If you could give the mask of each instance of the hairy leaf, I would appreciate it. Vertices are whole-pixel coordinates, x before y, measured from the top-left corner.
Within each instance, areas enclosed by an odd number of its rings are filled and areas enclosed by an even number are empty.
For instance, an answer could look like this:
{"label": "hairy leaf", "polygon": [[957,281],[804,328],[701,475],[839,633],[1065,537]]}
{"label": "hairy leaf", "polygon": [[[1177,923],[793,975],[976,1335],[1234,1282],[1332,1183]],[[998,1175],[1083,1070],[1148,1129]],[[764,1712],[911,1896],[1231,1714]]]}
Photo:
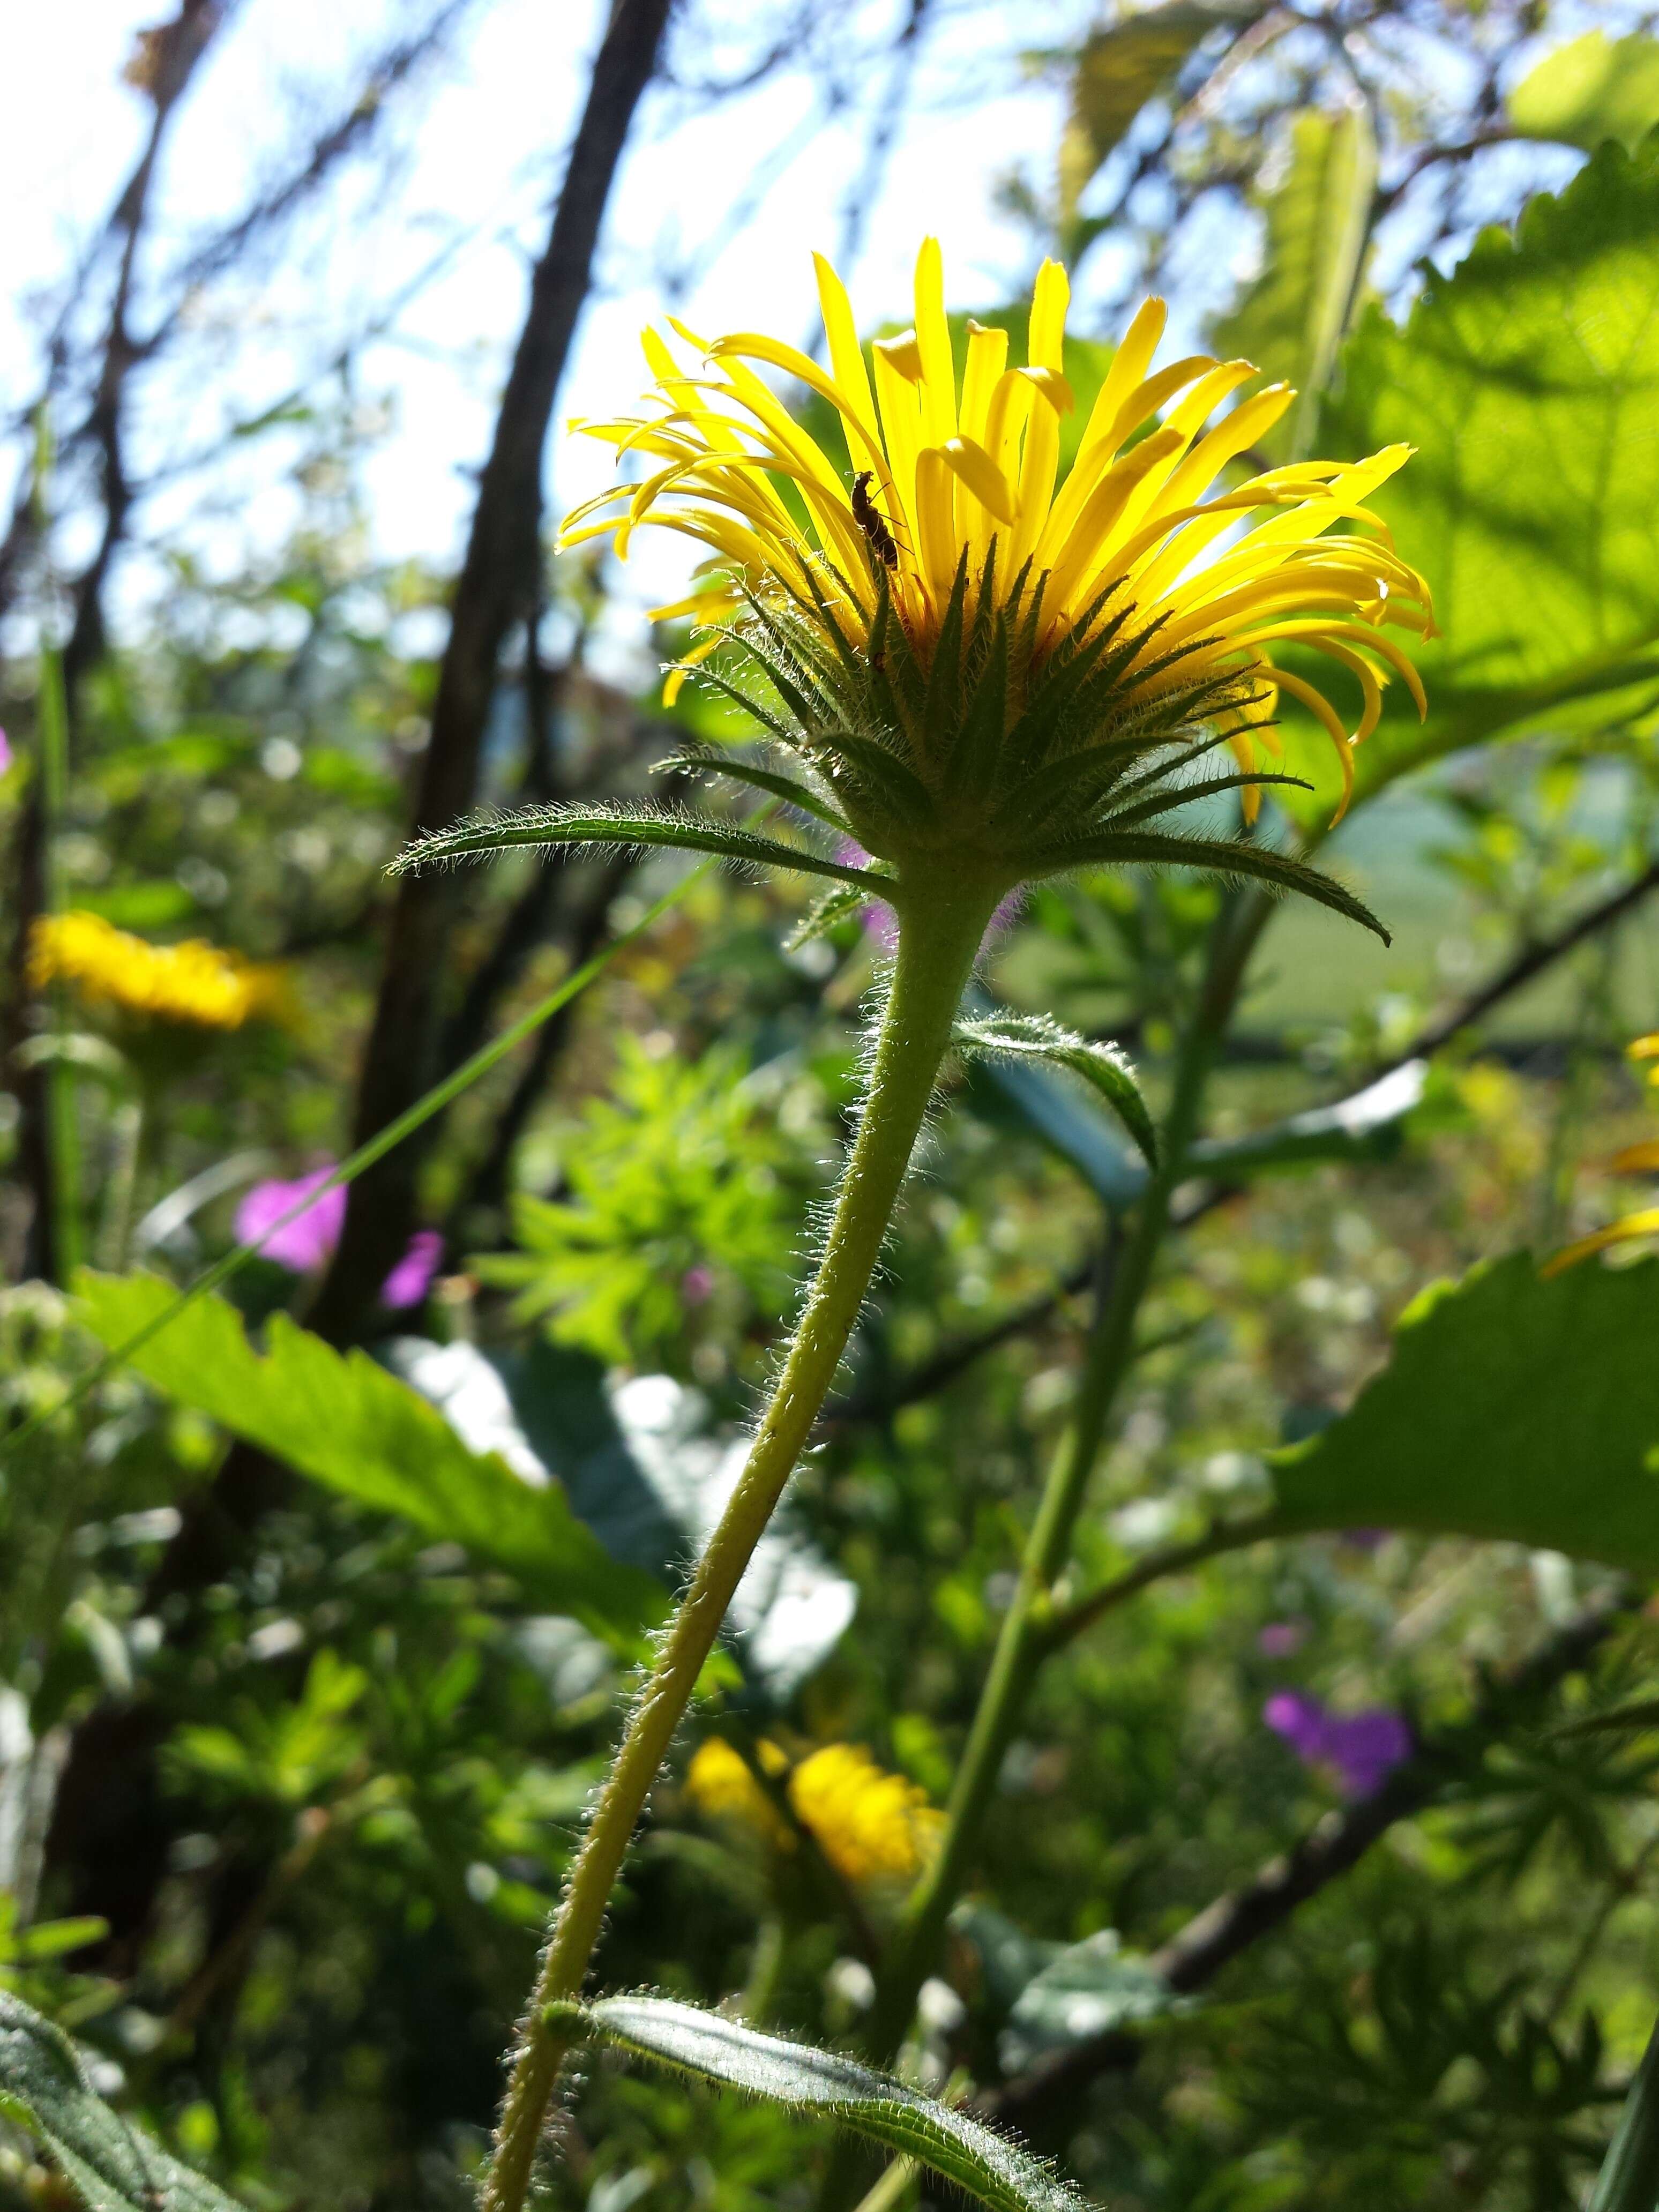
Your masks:
{"label": "hairy leaf", "polygon": [[1157,1164],[1157,1135],[1131,1063],[1124,1054],[1108,1043],[1091,1042],[1047,1017],[1006,1014],[958,1022],[952,1035],[958,1048],[969,1054],[1012,1060],[1033,1060],[1063,1067],[1082,1077],[1123,1121],[1149,1164]]}
{"label": "hairy leaf", "polygon": [[582,843],[619,848],[666,847],[707,853],[742,862],[823,875],[853,883],[866,881],[865,872],[842,865],[803,847],[792,846],[684,810],[666,808],[655,811],[617,807],[548,805],[491,817],[473,817],[449,829],[415,840],[390,866],[393,875],[527,847],[544,850]]}
{"label": "hairy leaf", "polygon": [[930,2167],[999,2212],[1080,2212],[1082,2199],[1039,2160],[977,2121],[850,2058],[767,2035],[735,2021],[665,1999],[628,1996],[603,1999],[580,2010],[584,2027],[606,2042],[686,2074],[801,2111],[814,2112]]}
{"label": "hairy leaf", "polygon": [[[221,1298],[204,1297],[134,1354],[131,1364],[152,1386],[359,1505],[393,1514],[508,1569],[541,1603],[579,1620],[613,1644],[628,1650],[665,1609],[662,1588],[639,1571],[616,1562],[573,1513],[560,1486],[521,1480],[497,1454],[470,1451],[433,1406],[360,1350],[342,1354],[281,1314],[272,1317],[263,1356],[249,1343],[240,1316]],[[80,1317],[106,1343],[118,1346],[173,1301],[172,1286],[149,1274],[118,1278],[83,1273],[77,1281]]]}
{"label": "hairy leaf", "polygon": [[1295,892],[1358,922],[1389,944],[1390,933],[1364,904],[1336,879],[1289,856],[1245,841],[1134,830],[1087,836],[1052,848],[1034,858],[1030,871],[1033,878],[1096,866],[1185,866],[1220,877],[1261,881],[1277,892]]}
{"label": "hairy leaf", "polygon": [[1306,1529],[1378,1525],[1521,1543],[1603,1561],[1640,1573],[1659,1572],[1659,1358],[1655,1356],[1656,1319],[1659,1319],[1659,1260],[1618,1269],[1587,1264],[1545,1280],[1523,1252],[1478,1267],[1459,1282],[1431,1287],[1416,1299],[1399,1322],[1391,1360],[1341,1419],[1307,1443],[1276,1455],[1271,1464],[1279,1510],[1288,1527]]}
{"label": "hairy leaf", "polygon": [[150,2137],[131,2124],[94,2092],[73,2044],[63,2032],[15,1996],[0,1990],[0,2110],[46,2145],[90,2212],[242,2212],[239,2204],[205,2177],[184,2166]]}

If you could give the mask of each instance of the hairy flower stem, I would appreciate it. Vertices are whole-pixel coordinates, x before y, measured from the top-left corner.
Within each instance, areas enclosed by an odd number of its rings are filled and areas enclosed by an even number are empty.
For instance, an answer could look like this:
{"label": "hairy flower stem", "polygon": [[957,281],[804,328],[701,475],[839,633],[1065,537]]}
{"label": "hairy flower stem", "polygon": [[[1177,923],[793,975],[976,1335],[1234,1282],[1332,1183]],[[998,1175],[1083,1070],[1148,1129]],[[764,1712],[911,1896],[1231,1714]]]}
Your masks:
{"label": "hairy flower stem", "polygon": [[1232,1009],[1247,960],[1271,908],[1259,896],[1229,902],[1217,924],[1200,1003],[1183,1037],[1161,1139],[1160,1162],[1106,1285],[1086,1347],[1082,1386],[1073,1416],[1048,1474],[1027,1545],[1015,1595],[1005,1619],[951,1792],[940,1848],[907,1901],[865,2033],[866,2048],[879,2062],[890,2063],[908,2028],[921,1986],[934,1966],[946,1919],[968,1876],[1001,1765],[1036,1673],[1049,1652],[1054,1588],[1069,1560],[1078,1521],[1116,1394],[1133,1358],[1136,1321],[1169,1224],[1170,1196],[1182,1176],[1217,1046]]}
{"label": "hairy flower stem", "polygon": [[493,2160],[481,2195],[482,2212],[518,2212],[525,2199],[548,2105],[572,2031],[548,2022],[547,2008],[580,1995],[617,1878],[645,1803],[737,1587],[812,1429],[866,1293],[949,1041],[959,1000],[996,898],[972,884],[945,889],[904,913],[890,994],[882,1015],[862,1116],[840,1187],[822,1261],[743,1474],[672,1621],[624,1734],[551,1927],[509,2080]]}

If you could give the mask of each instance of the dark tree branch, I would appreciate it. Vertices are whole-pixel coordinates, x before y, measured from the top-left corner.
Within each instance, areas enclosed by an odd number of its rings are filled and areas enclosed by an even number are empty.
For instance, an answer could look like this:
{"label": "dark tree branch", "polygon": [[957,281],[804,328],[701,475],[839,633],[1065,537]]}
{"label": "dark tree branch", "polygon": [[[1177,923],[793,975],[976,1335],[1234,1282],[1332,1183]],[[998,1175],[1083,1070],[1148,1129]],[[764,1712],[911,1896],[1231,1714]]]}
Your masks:
{"label": "dark tree branch", "polygon": [[[532,276],[530,302],[482,478],[464,566],[456,589],[414,826],[426,831],[447,827],[476,801],[480,751],[502,646],[514,623],[530,610],[526,581],[535,573],[542,519],[541,465],[549,419],[591,276],[601,221],[635,112],[656,66],[671,0],[618,0],[598,57],[547,245]],[[456,878],[438,871],[401,879],[377,1005],[365,1053],[355,1125],[360,1142],[411,1104],[438,1072],[447,945],[459,906]],[[337,1340],[354,1336],[373,1311],[379,1286],[405,1244],[413,1221],[416,1173],[423,1146],[404,1144],[352,1187],[343,1234],[313,1316],[315,1327]]]}
{"label": "dark tree branch", "polygon": [[[1535,1720],[1540,1707],[1567,1676],[1583,1670],[1633,1605],[1632,1593],[1621,1587],[1596,1600],[1522,1662],[1490,1682],[1467,1723],[1428,1741],[1370,1797],[1325,1815],[1289,1852],[1269,1862],[1250,1882],[1212,1902],[1148,1960],[1178,1994],[1190,1995],[1207,1986],[1234,1958],[1285,1923],[1298,1908],[1352,1869],[1394,1824],[1425,1809],[1464,1773],[1483,1747]],[[1133,2065],[1139,2041],[1129,2033],[1113,2031],[1048,2057],[981,2099],[981,2108],[1023,2130],[1042,2129],[1098,2075]]]}
{"label": "dark tree branch", "polygon": [[[104,331],[96,388],[86,428],[98,447],[102,526],[94,556],[73,586],[70,635],[64,654],[64,678],[73,737],[80,681],[104,649],[103,594],[111,563],[125,532],[132,500],[123,449],[128,381],[136,358],[129,325],[134,274],[148,217],[158,159],[169,125],[222,15],[214,0],[181,0],[176,18],[142,35],[139,82],[152,101],[151,122],[143,148],[113,210],[106,234],[122,240],[113,295]],[[27,1036],[33,1006],[27,965],[31,932],[46,907],[46,869],[44,777],[36,775],[19,818],[14,860],[14,933],[9,951],[9,1052]],[[61,1267],[54,1245],[55,1209],[44,1069],[29,1069],[19,1079],[18,1170],[33,1201],[24,1265],[29,1273],[56,1280]],[[39,507],[38,487],[30,484],[30,507]]]}

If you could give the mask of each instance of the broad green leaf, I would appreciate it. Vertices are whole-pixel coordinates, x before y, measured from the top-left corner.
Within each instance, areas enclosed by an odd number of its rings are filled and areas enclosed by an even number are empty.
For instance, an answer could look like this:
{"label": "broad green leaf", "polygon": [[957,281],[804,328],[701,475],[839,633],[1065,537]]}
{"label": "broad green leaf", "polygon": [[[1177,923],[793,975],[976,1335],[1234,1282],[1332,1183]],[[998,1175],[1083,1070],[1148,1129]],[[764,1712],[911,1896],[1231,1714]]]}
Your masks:
{"label": "broad green leaf", "polygon": [[1043,2055],[1128,2026],[1142,2024],[1183,2006],[1161,1974],[1143,1959],[1124,1952],[1116,1931],[1107,1929],[1061,1949],[1027,1982],[1013,2002],[998,2045],[1000,2061],[1007,2074],[1023,2072]]}
{"label": "broad green leaf", "polygon": [[1480,1266],[1461,1280],[1425,1290],[1401,1318],[1389,1364],[1360,1394],[1349,1413],[1307,1443],[1275,1455],[1270,1464],[1279,1515],[1291,1530],[1377,1525],[1513,1542],[1595,1559],[1642,1574],[1659,1571],[1659,1260],[1617,1269],[1587,1263],[1545,1280],[1528,1253]]}
{"label": "broad green leaf", "polygon": [[[552,1476],[609,1555],[673,1585],[712,1532],[748,1455],[747,1437],[727,1430],[711,1433],[701,1398],[667,1375],[640,1375],[607,1392],[599,1361],[537,1334],[522,1351],[485,1353],[472,1345],[399,1337],[379,1347],[380,1357],[440,1410],[471,1450],[497,1452],[515,1469],[538,1481]],[[785,1703],[840,1640],[857,1609],[856,1587],[831,1568],[784,1506],[768,1523],[735,1594],[726,1621],[752,1699],[758,1705]]]}
{"label": "broad green leaf", "polygon": [[1427,1079],[1428,1063],[1415,1059],[1357,1092],[1328,1106],[1312,1109],[1249,1135],[1231,1140],[1202,1140],[1189,1148],[1188,1158],[1193,1167],[1218,1176],[1231,1176],[1331,1161],[1360,1162],[1395,1158],[1403,1142],[1405,1117],[1420,1103]]}
{"label": "broad green leaf", "polygon": [[127,2122],[93,2091],[74,2045],[64,2033],[13,1995],[0,1991],[0,2110],[46,2145],[90,2212],[242,2212],[238,2203]]}
{"label": "broad green leaf", "polygon": [[1291,127],[1289,167],[1279,183],[1260,198],[1267,230],[1263,270],[1215,331],[1215,344],[1223,354],[1254,360],[1270,379],[1288,380],[1298,392],[1297,403],[1258,446],[1275,464],[1308,454],[1319,405],[1356,300],[1368,238],[1376,172],[1376,145],[1366,109],[1357,106],[1334,116],[1312,108],[1298,116]]}
{"label": "broad green leaf", "polygon": [[[572,1512],[562,1487],[524,1480],[497,1454],[471,1451],[433,1406],[360,1350],[343,1355],[279,1313],[270,1322],[264,1354],[254,1351],[236,1310],[216,1297],[199,1299],[136,1353],[131,1364],[152,1386],[359,1505],[402,1516],[437,1539],[454,1541],[509,1570],[539,1603],[578,1619],[612,1644],[632,1649],[641,1630],[662,1616],[665,1592],[649,1577],[612,1559]],[[84,1273],[77,1281],[79,1310],[88,1327],[106,1343],[118,1346],[172,1303],[172,1286],[149,1274],[117,1278]]]}
{"label": "broad green leaf", "polygon": [[1615,40],[1596,29],[1547,54],[1510,93],[1506,104],[1510,125],[1519,136],[1566,143],[1592,153],[1605,139],[1618,139],[1631,151],[1659,120],[1659,41],[1638,33]]}
{"label": "broad green leaf", "polygon": [[[1339,395],[1327,410],[1318,446],[1323,453],[1358,456],[1402,441],[1418,451],[1371,502],[1432,588],[1441,637],[1412,647],[1428,691],[1429,722],[1421,728],[1401,684],[1391,686],[1384,723],[1355,757],[1362,791],[1455,749],[1499,736],[1612,719],[1659,690],[1659,137],[1632,157],[1607,145],[1559,196],[1533,200],[1514,234],[1489,230],[1450,276],[1432,275],[1403,327],[1373,307],[1343,352]],[[1328,803],[1335,778],[1312,744],[1304,757]]]}
{"label": "broad green leaf", "polygon": [[1232,8],[1204,3],[1204,0],[1163,0],[1163,3],[1133,13],[1088,38],[1078,55],[1071,88],[1070,113],[1061,140],[1058,173],[1059,216],[1062,234],[1073,228],[1078,201],[1088,183],[1122,139],[1146,103],[1170,87],[1203,39],[1224,22],[1248,23],[1264,10],[1248,3]]}
{"label": "broad green leaf", "polygon": [[665,1999],[631,1996],[603,1999],[580,2010],[586,2029],[614,2045],[703,2080],[732,2087],[794,2110],[814,2112],[930,2167],[999,2212],[1080,2212],[1082,2199],[1040,2161],[970,2117],[849,2058],[760,2033],[736,2021]]}
{"label": "broad green leaf", "polygon": [[953,1032],[954,1042],[965,1054],[1004,1061],[1035,1061],[1066,1069],[1081,1077],[1121,1119],[1149,1164],[1157,1164],[1157,1135],[1130,1061],[1112,1045],[1088,1041],[1043,1015],[1003,1014],[958,1022]]}

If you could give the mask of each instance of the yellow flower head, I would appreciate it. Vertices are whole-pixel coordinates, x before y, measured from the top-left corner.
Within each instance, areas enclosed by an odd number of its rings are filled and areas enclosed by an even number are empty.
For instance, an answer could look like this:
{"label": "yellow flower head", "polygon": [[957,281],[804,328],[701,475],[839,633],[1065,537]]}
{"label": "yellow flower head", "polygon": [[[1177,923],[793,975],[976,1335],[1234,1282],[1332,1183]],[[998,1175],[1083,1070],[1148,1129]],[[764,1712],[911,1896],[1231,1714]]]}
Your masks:
{"label": "yellow flower head", "polygon": [[90,1006],[105,1006],[128,1018],[201,1031],[234,1031],[255,1018],[289,1024],[295,1012],[289,976],[281,966],[255,964],[198,939],[171,946],[158,946],[118,929],[94,913],[77,911],[36,921],[30,936],[29,975],[37,991],[58,981],[71,983]]}
{"label": "yellow flower head", "polygon": [[[1599,1252],[1621,1243],[1659,1236],[1659,1206],[1639,1209],[1563,1249],[1547,1261],[1541,1271],[1545,1276],[1553,1275]],[[1649,1139],[1622,1149],[1608,1164],[1613,1174],[1628,1176],[1659,1173],[1659,1140]],[[1636,1039],[1628,1048],[1629,1056],[1634,1060],[1656,1062],[1649,1074],[1649,1082],[1659,1089],[1659,1031]]]}
{"label": "yellow flower head", "polygon": [[[915,1784],[879,1767],[860,1747],[842,1743],[823,1747],[793,1766],[777,1745],[763,1741],[757,1749],[761,1765],[775,1778],[786,1776],[789,1806],[836,1870],[849,1881],[908,1881],[922,1869],[936,1846],[943,1817]],[[796,1836],[739,1753],[723,1739],[711,1737],[695,1753],[687,1773],[687,1790],[703,1813],[746,1827],[775,1849],[793,1850]]]}
{"label": "yellow flower head", "polygon": [[[1216,410],[1257,374],[1249,362],[1192,356],[1154,369],[1165,306],[1149,300],[1133,319],[1091,410],[1070,473],[1058,480],[1061,419],[1074,405],[1061,362],[1068,282],[1058,264],[1045,263],[1036,281],[1024,366],[1009,366],[1007,333],[970,322],[960,375],[945,310],[940,248],[927,240],[916,264],[915,329],[862,351],[845,290],[827,261],[817,260],[830,371],[781,341],[744,331],[707,343],[672,321],[690,361],[653,331],[643,340],[654,384],[648,413],[575,426],[647,465],[642,482],[617,484],[570,516],[564,544],[609,532],[620,556],[642,521],[676,528],[710,548],[713,575],[694,598],[659,611],[718,623],[737,616],[790,710],[823,755],[846,813],[904,811],[893,792],[860,793],[882,769],[842,755],[827,734],[851,704],[898,751],[922,793],[900,787],[912,817],[931,795],[954,842],[1017,793],[1020,805],[997,826],[1003,847],[1082,817],[1150,740],[1225,739],[1237,756],[1247,812],[1258,800],[1251,732],[1268,728],[1286,692],[1324,726],[1352,788],[1351,749],[1377,725],[1384,682],[1397,673],[1424,707],[1415,672],[1387,628],[1431,630],[1429,592],[1364,502],[1409,456],[1401,445],[1352,465],[1308,460],[1217,488],[1293,401],[1282,384]],[[793,419],[752,364],[793,375],[834,408],[846,445],[844,470]],[[971,718],[986,674],[1000,693],[990,728],[964,749],[958,732],[928,728],[927,692],[942,659],[956,704]],[[1322,688],[1279,664],[1283,647],[1322,654],[1358,684],[1362,708],[1352,734]],[[876,684],[849,700],[848,652],[875,665]],[[1105,740],[1120,749],[1079,779],[1060,772]]]}

